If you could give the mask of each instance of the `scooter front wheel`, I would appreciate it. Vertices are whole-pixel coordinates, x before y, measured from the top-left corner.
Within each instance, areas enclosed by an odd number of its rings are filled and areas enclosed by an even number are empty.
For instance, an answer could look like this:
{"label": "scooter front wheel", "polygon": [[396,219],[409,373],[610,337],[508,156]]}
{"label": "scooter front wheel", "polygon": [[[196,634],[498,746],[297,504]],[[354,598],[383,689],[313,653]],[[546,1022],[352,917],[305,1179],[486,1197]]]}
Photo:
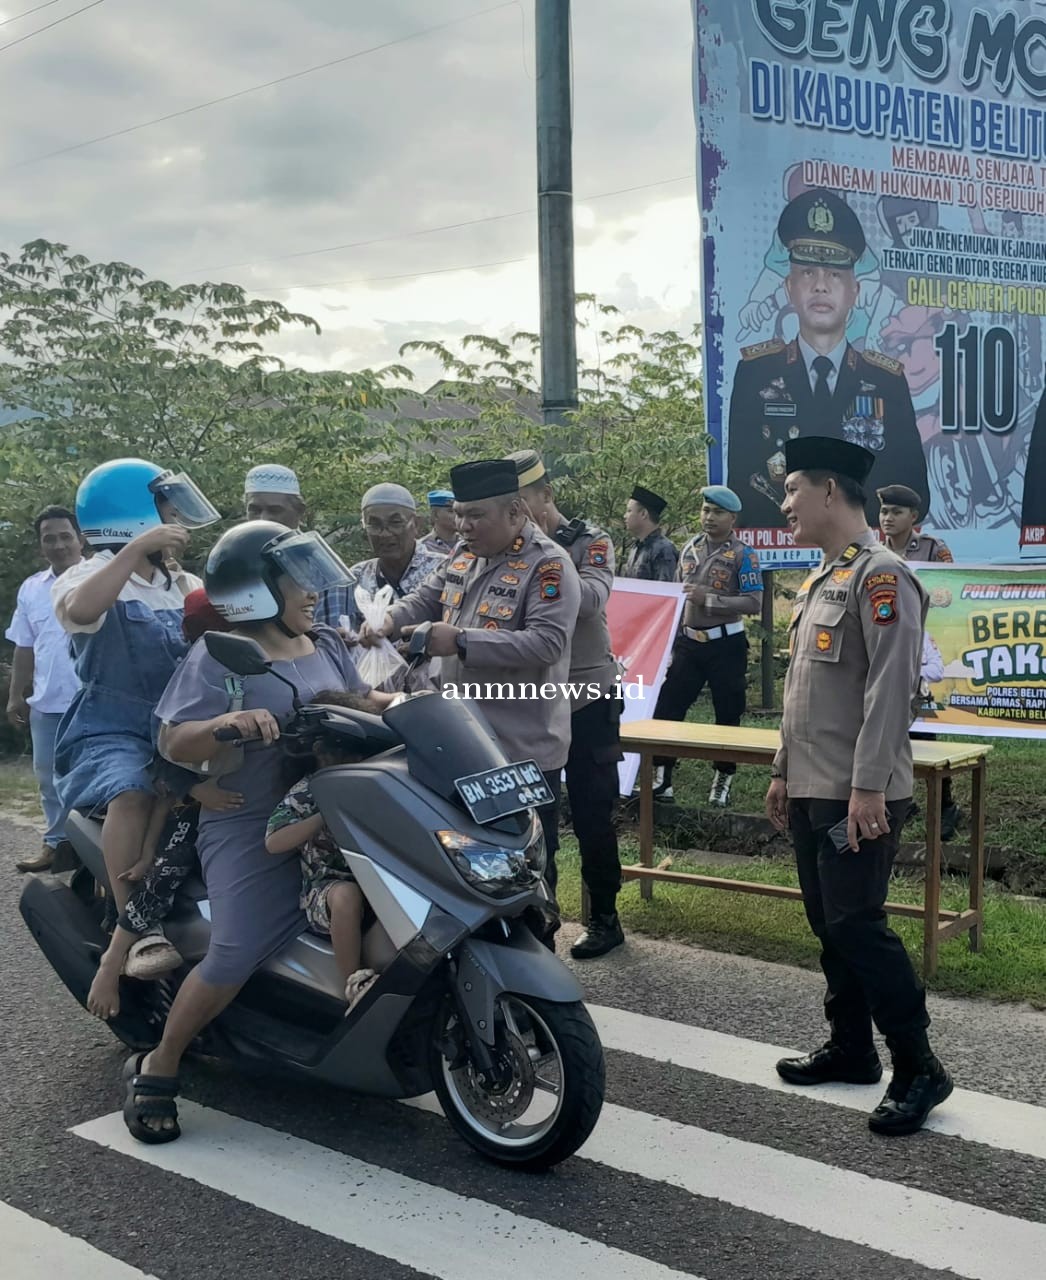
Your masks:
{"label": "scooter front wheel", "polygon": [[432,1079],[446,1117],[458,1134],[483,1154],[499,1163],[536,1171],[549,1168],[574,1154],[590,1135],[600,1114],[605,1091],[605,1067],[602,1046],[589,1014],[581,1002],[562,1004],[505,992],[495,1001],[495,1053],[501,1068],[496,1085],[484,1079],[472,1060],[456,1011],[448,1005],[445,1023],[432,1045]]}

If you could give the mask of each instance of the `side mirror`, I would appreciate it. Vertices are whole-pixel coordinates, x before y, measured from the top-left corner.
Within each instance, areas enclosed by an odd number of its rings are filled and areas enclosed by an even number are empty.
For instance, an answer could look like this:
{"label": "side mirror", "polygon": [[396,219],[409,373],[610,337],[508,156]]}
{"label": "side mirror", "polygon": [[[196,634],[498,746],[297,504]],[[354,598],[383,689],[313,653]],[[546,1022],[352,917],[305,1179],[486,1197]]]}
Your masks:
{"label": "side mirror", "polygon": [[432,626],[431,620],[418,625],[412,633],[408,643],[407,657],[409,661],[418,662],[426,656],[429,637]]}
{"label": "side mirror", "polygon": [[240,676],[257,676],[267,674],[271,668],[271,663],[257,642],[249,638],[228,633],[209,631],[204,634],[204,642],[209,655],[229,670]]}

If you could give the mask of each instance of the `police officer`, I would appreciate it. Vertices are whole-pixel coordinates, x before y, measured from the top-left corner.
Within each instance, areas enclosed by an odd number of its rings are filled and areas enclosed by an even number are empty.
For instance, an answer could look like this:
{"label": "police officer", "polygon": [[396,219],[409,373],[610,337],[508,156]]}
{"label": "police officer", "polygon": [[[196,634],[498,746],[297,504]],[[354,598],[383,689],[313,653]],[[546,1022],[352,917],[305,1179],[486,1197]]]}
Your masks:
{"label": "police officer", "polygon": [[446,556],[452,551],[457,540],[457,536],[453,505],[454,500],[453,493],[446,489],[438,489],[429,492],[427,496],[432,527],[426,535],[419,539],[420,546],[426,550]]}
{"label": "police officer", "polygon": [[[878,473],[928,494],[925,460],[909,389],[901,363],[874,350],[857,351],[846,341],[847,322],[860,293],[854,267],[867,247],[860,222],[845,201],[826,189],[815,188],[799,195],[784,208],[777,231],[789,252],[790,266],[785,288],[799,324],[799,336],[787,344],[776,339],[744,348],[735,374],[729,412],[728,481],[742,496],[747,527],[780,528],[786,442],[802,435],[830,436],[864,446],[875,454]],[[867,517],[874,523],[878,513],[873,498]]]}
{"label": "police officer", "polygon": [[876,494],[879,504],[879,525],[887,546],[897,555],[906,561],[953,563],[953,555],[943,540],[916,531],[916,526],[923,515],[924,500],[919,493],[905,485],[895,484],[878,489]]}
{"label": "police officer", "polygon": [[[924,501],[920,494],[904,485],[890,485],[876,491],[880,506],[879,524],[887,547],[908,562],[953,563],[953,555],[943,540],[917,532],[915,527],[921,517]],[[953,798],[951,777],[942,778],[941,802],[941,840],[947,842],[953,840],[963,815]],[[912,733],[913,739],[934,740],[935,734]]]}
{"label": "police officer", "polygon": [[[732,532],[742,505],[737,493],[723,485],[702,488],[701,533],[688,541],[681,554],[676,580],[683,583],[686,600],[680,632],[674,644],[672,660],[656,704],[655,718],[682,721],[707,684],[712,698],[716,724],[739,726],[745,709],[748,648],[743,616],[759,615],[762,601],[762,576],[756,551]],[[736,765],[732,762],[716,762],[708,803],[722,807],[727,805]],[[664,801],[673,800],[672,775],[674,761],[668,757],[655,758],[655,794]]]}
{"label": "police officer", "polygon": [[[570,700],[562,686],[569,677],[571,642],[581,600],[580,582],[568,556],[530,520],[520,495],[516,466],[511,460],[499,459],[460,464],[450,471],[461,544],[412,593],[392,607],[382,634],[395,637],[425,620],[434,620],[428,644],[429,655],[440,658],[443,696],[467,683],[488,686],[477,701],[510,761],[535,759],[558,800],[540,811],[548,856],[546,880],[554,893],[557,875],[559,773],[567,761],[570,741]],[[557,687],[549,700],[529,695],[549,685]]]}
{"label": "police officer", "polygon": [[616,910],[616,899],[622,882],[614,815],[619,790],[618,763],[622,758],[620,739],[621,700],[617,666],[613,657],[605,609],[613,584],[615,564],[614,545],[604,530],[582,519],[568,520],[559,510],[542,460],[533,449],[509,454],[518,469],[520,491],[536,523],[564,549],[576,568],[581,584],[581,603],[571,648],[571,743],[564,772],[573,828],[578,842],[583,880],[590,896],[591,914],[588,926],[570,949],[573,959],[600,957],[624,942],[624,936]]}
{"label": "police officer", "polygon": [[791,827],[807,918],[822,947],[821,962],[827,981],[825,1008],[832,1036],[822,1049],[777,1063],[778,1074],[794,1084],[875,1083],[883,1071],[872,1039],[872,1019],[887,1039],[893,1062],[893,1081],[868,1123],[876,1133],[894,1135],[914,1132],[952,1091],[952,1079],[929,1047],[925,994],[900,939],[888,928],[884,908],[891,869],[912,795],[913,769],[908,731],[912,699],[918,684],[927,595],[913,573],[877,540],[866,524],[864,482],[875,460],[871,451],[836,439],[804,437],[786,445],[785,516],[798,544],[821,547],[824,559],[796,596],[791,627],[791,660],[786,679],[781,739],[765,807],[776,828]]}
{"label": "police officer", "polygon": [[661,531],[660,519],[668,503],[663,497],[641,486],[636,486],[626,507],[624,518],[625,529],[637,539],[620,576],[648,580],[673,581],[678,560],[678,550]]}

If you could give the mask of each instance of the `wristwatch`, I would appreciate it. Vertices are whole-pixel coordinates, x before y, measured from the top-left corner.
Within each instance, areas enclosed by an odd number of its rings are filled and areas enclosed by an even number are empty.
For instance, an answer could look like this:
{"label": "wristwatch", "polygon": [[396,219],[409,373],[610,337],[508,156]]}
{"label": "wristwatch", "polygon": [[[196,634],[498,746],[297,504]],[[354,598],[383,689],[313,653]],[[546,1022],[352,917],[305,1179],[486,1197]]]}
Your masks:
{"label": "wristwatch", "polygon": [[455,638],[455,643],[459,657],[463,662],[467,660],[467,632],[463,629],[459,629]]}

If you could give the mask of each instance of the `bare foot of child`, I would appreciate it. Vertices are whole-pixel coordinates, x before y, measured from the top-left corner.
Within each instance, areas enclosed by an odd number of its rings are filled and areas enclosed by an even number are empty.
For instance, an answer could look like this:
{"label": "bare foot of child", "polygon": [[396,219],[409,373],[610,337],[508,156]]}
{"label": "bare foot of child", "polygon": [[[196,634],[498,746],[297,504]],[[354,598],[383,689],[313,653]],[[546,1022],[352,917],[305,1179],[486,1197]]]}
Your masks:
{"label": "bare foot of child", "polygon": [[98,971],[91,985],[87,999],[87,1008],[90,1013],[103,1020],[108,1020],[118,1015],[120,1007],[119,994],[119,985],[122,963],[107,951],[100,962]]}

